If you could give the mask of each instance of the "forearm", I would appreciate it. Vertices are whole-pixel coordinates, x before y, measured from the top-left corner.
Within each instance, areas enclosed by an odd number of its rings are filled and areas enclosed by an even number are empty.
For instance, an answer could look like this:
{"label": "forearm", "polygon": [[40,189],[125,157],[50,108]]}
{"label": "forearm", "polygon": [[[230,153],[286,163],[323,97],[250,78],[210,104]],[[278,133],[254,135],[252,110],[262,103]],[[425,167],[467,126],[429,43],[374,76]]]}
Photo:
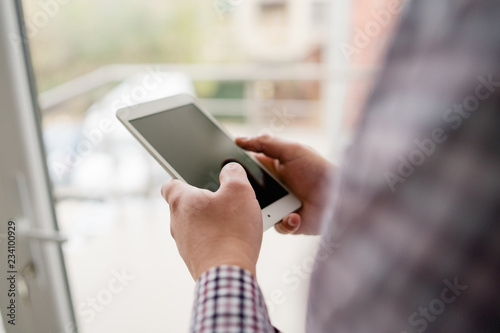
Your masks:
{"label": "forearm", "polygon": [[236,331],[269,333],[278,331],[271,325],[264,299],[254,276],[248,271],[236,266],[222,265],[224,266],[213,267],[201,275],[197,282],[191,327],[191,332],[231,332]]}

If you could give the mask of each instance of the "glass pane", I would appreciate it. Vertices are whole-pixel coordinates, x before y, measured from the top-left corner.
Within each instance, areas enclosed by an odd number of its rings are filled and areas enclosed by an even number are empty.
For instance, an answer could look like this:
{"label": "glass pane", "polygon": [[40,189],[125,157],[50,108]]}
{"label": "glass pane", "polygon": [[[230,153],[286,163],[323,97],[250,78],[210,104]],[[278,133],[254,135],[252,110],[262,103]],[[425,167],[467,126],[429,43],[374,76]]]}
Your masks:
{"label": "glass pane", "polygon": [[[23,0],[29,39],[43,114],[44,136],[60,225],[70,238],[64,249],[76,312],[83,332],[187,332],[190,316],[194,283],[178,254],[173,240],[170,236],[168,207],[159,194],[160,187],[169,176],[118,123],[114,115],[116,108],[184,92],[191,92],[235,135],[273,134],[310,145],[333,160],[340,154],[332,154],[331,130],[338,125],[341,130],[335,142],[348,140],[356,126],[361,108],[390,32],[397,20],[397,15],[390,15],[386,22],[373,17],[372,10],[387,11],[392,0],[350,1],[348,36],[345,40],[335,40],[330,33],[339,27],[331,18],[331,1],[239,1],[229,0],[195,1],[88,0],[84,1],[52,0],[41,1]],[[258,269],[259,277],[274,323],[286,332],[301,332],[305,318],[308,268],[318,239],[312,237],[281,237],[272,230],[266,232]],[[345,84],[348,89],[342,97],[346,107],[341,110],[326,110],[331,80]],[[360,46],[357,31],[364,33],[368,23],[379,28]],[[329,113],[339,114],[340,124],[327,121]],[[340,65],[332,60],[340,54],[343,61]],[[353,48],[342,51],[342,44]],[[290,255],[283,259],[283,251]]]}

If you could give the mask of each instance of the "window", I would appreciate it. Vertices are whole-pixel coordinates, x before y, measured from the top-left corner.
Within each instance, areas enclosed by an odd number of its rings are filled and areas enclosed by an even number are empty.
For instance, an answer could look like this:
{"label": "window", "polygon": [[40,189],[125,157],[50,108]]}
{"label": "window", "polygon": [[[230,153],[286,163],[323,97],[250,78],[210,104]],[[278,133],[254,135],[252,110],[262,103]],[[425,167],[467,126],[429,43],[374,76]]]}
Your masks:
{"label": "window", "polygon": [[[180,92],[191,92],[235,135],[273,134],[308,144],[335,160],[340,154],[331,154],[339,139],[351,133],[362,99],[359,84],[368,86],[378,62],[370,59],[367,70],[364,56],[371,53],[371,46],[361,50],[348,72],[329,50],[338,51],[339,43],[350,42],[349,31],[370,19],[367,13],[378,1],[354,1],[349,10],[350,1],[311,1],[311,10],[299,11],[301,20],[320,26],[332,24],[332,30],[343,39],[334,40],[331,32],[319,37],[315,29],[306,32],[314,45],[292,59],[258,58],[241,46],[240,39],[250,37],[239,30],[238,20],[254,14],[264,31],[278,36],[284,28],[296,23],[292,18],[292,7],[302,1],[205,1],[193,0],[173,1],[113,0],[101,1],[23,0],[36,81],[42,110],[43,132],[49,170],[54,188],[56,213],[62,230],[68,235],[68,241],[63,247],[76,315],[83,333],[120,332],[180,332],[188,330],[194,285],[170,235],[168,207],[159,194],[160,185],[169,178],[161,168],[117,122],[114,113],[117,106],[134,104]],[[286,238],[271,230],[265,234],[259,265],[259,278],[274,323],[285,332],[299,332],[305,319],[307,280],[295,275],[293,284],[285,277],[314,254],[317,237]],[[333,20],[335,12],[346,20]],[[283,249],[287,249],[288,257],[282,258]],[[276,299],[276,289],[284,296]]]}
{"label": "window", "polygon": [[260,9],[261,21],[263,25],[270,27],[281,27],[287,25],[287,6],[286,2],[282,2],[276,1],[278,2],[264,2],[260,5]]}

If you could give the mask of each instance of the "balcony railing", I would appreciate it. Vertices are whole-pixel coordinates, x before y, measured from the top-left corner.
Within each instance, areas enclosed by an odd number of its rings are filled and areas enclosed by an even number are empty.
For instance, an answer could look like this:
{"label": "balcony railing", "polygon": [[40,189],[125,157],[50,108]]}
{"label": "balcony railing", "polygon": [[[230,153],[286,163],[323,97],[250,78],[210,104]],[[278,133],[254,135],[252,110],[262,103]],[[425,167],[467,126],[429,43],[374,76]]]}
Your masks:
{"label": "balcony railing", "polygon": [[[115,64],[102,67],[87,74],[74,79],[40,94],[39,98],[40,106],[43,112],[48,112],[58,105],[110,83],[118,83],[148,68],[152,68],[156,71],[173,72],[182,72],[189,76],[192,81],[243,82],[246,86],[243,99],[228,99],[222,98],[202,99],[202,103],[215,112],[215,115],[225,116],[241,113],[248,114],[249,109],[255,106],[256,100],[249,94],[254,83],[260,81],[317,81],[321,82],[330,81],[337,81],[344,82],[361,77],[373,75],[376,69],[369,67],[352,69],[346,68],[328,68],[322,64],[304,64],[282,65],[220,64]],[[283,100],[274,100],[276,106],[285,105],[294,110],[296,114],[300,116],[300,110],[306,110],[315,109],[321,104],[321,100],[281,99]]]}

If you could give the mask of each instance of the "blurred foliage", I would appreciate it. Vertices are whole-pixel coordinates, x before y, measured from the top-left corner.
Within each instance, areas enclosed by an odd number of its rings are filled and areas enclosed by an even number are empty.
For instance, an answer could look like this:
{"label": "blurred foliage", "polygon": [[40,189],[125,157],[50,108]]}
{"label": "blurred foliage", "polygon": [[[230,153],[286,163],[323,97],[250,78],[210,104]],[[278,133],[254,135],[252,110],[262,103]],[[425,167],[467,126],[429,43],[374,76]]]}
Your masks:
{"label": "blurred foliage", "polygon": [[[138,0],[71,0],[62,5],[56,0],[22,0],[29,33],[29,39],[39,91],[43,91],[108,64],[125,63],[184,63],[217,61],[206,54],[205,47],[218,37],[213,31],[221,28],[226,23],[219,20],[210,2],[202,2],[194,0],[171,1],[151,0],[146,1]],[[44,16],[49,18],[45,22],[41,20]],[[42,4],[53,4],[48,7]]]}
{"label": "blurred foliage", "polygon": [[197,91],[198,97],[203,98],[240,98],[238,99],[244,98],[245,88],[244,82],[227,82],[205,81],[198,81],[194,83],[196,91]]}
{"label": "blurred foliage", "polygon": [[210,97],[215,95],[218,89],[218,82],[214,81],[196,81],[195,83],[194,81],[194,86],[197,93],[198,97],[203,98],[205,98]]}
{"label": "blurred foliage", "polygon": [[220,82],[218,86],[218,88],[215,94],[214,95],[215,98],[244,98],[245,90],[244,92],[245,86],[243,82]]}

